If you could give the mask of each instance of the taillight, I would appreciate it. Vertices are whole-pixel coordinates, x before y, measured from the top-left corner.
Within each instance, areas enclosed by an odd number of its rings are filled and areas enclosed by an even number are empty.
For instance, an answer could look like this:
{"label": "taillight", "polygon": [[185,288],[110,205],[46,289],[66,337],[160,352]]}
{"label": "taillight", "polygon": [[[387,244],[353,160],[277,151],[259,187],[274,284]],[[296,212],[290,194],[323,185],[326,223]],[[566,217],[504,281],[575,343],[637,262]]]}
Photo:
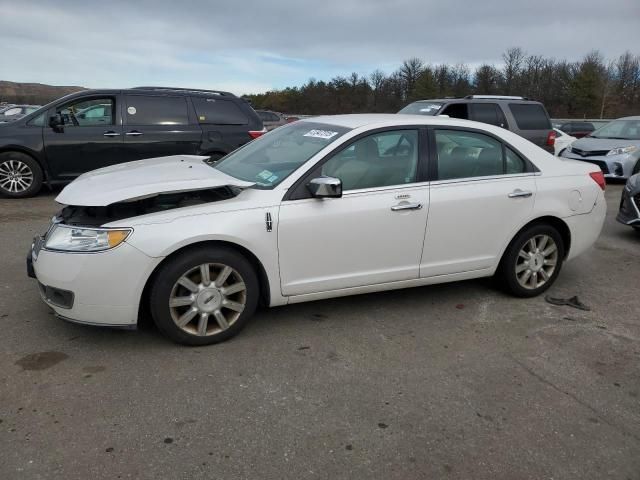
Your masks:
{"label": "taillight", "polygon": [[267,131],[266,127],[261,130],[257,131],[248,131],[248,134],[253,138],[251,139],[255,139],[267,133]]}
{"label": "taillight", "polygon": [[546,144],[548,146],[554,146],[557,135],[555,131],[553,131],[553,130],[549,132],[547,137]]}
{"label": "taillight", "polygon": [[590,172],[589,174],[592,179],[598,184],[603,191],[605,190],[606,184],[605,178],[603,173],[602,171],[598,171],[596,172]]}

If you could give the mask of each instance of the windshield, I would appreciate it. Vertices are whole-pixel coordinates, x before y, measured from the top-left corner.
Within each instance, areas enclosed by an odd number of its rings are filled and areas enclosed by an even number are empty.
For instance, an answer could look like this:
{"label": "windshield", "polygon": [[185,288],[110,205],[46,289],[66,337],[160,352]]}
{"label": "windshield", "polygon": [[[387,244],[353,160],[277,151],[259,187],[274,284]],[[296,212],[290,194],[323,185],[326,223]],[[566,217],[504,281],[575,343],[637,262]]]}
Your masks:
{"label": "windshield", "polygon": [[256,183],[258,187],[267,188],[273,188],[281,182],[293,172],[326,146],[334,142],[351,129],[332,125],[309,122],[297,122],[279,128],[249,143],[220,160],[214,167],[226,174],[242,180]]}
{"label": "windshield", "polygon": [[589,136],[593,138],[617,139],[630,140],[640,140],[640,120],[616,120],[598,129]]}
{"label": "windshield", "polygon": [[416,102],[408,105],[398,112],[402,114],[411,114],[428,115],[432,116],[436,115],[441,108],[444,103],[436,102]]}

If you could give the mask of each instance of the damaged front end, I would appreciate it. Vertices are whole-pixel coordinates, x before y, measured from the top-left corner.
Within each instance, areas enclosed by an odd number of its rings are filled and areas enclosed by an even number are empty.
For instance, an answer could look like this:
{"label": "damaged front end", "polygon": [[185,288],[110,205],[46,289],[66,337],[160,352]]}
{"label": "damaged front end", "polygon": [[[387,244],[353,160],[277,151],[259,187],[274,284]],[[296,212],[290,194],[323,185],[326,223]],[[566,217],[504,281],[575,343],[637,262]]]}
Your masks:
{"label": "damaged front end", "polygon": [[240,193],[241,189],[229,186],[210,189],[172,193],[163,193],[140,199],[119,202],[104,206],[94,206],[72,205],[65,206],[56,216],[55,221],[68,225],[77,226],[97,227],[120,220],[181,208],[189,207],[231,199]]}
{"label": "damaged front end", "polygon": [[640,231],[640,174],[636,174],[629,178],[622,192],[619,211],[615,219],[619,222],[632,227]]}

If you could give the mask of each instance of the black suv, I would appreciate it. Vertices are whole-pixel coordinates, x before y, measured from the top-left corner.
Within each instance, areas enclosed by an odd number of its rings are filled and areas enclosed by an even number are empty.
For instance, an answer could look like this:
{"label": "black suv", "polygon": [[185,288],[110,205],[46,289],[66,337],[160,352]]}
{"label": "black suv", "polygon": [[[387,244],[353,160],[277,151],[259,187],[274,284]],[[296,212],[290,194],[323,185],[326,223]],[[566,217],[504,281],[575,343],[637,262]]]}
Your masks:
{"label": "black suv", "polygon": [[554,154],[554,144],[556,135],[547,112],[542,103],[530,100],[525,97],[517,96],[471,95],[462,98],[452,98],[417,101],[408,105],[398,112],[404,114],[437,115],[446,115],[453,118],[467,119],[495,125],[510,130],[536,144],[549,152]]}
{"label": "black suv", "polygon": [[228,92],[157,87],[139,87],[126,90],[88,90],[63,97],[14,122],[0,125],[0,192],[11,197],[28,197],[36,194],[44,182],[51,184],[70,181],[84,172],[119,163],[148,158],[179,154],[207,155],[214,161],[266,132],[258,115],[246,101]]}

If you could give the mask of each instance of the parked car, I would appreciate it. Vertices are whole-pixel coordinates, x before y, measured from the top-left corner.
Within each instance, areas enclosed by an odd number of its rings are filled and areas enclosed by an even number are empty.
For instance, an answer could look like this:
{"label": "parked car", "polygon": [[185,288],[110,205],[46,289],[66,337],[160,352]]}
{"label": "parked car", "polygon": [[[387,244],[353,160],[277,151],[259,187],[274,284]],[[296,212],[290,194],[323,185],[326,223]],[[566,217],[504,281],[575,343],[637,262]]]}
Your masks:
{"label": "parked car", "polygon": [[14,121],[27,115],[37,110],[42,107],[38,105],[13,105],[7,108],[3,108],[0,112],[0,123],[5,123],[9,122]]}
{"label": "parked car", "polygon": [[274,306],[340,296],[497,275],[510,293],[522,297],[536,296],[550,287],[557,278],[563,263],[585,252],[599,235],[605,217],[604,176],[596,166],[556,158],[516,134],[491,125],[446,118],[388,114],[316,117],[283,126],[231,153],[215,165],[205,164],[206,156],[170,156],[103,168],[83,175],[62,190],[55,200],[66,206],[55,217],[46,234],[36,238],[27,263],[30,275],[37,278],[43,299],[60,316],[75,322],[135,328],[139,311],[148,307],[158,328],[173,341],[198,346],[225,340],[240,332],[259,304]]}
{"label": "parked car", "polygon": [[556,156],[560,156],[564,150],[572,144],[576,139],[576,137],[570,135],[557,128],[553,128],[556,134],[554,145],[554,153]]}
{"label": "parked car", "polygon": [[618,215],[616,218],[619,222],[632,227],[636,230],[640,232],[640,159],[633,168],[632,174],[627,181],[625,187],[622,192]]}
{"label": "parked car", "polygon": [[539,102],[529,100],[524,97],[513,96],[470,95],[463,98],[424,100],[413,102],[402,109],[398,113],[425,115],[429,116],[440,115],[446,115],[452,118],[467,119],[490,124],[512,131],[536,144],[549,152],[554,153],[555,134],[548,114],[543,105]]}
{"label": "parked car", "polygon": [[581,138],[588,135],[595,130],[593,123],[589,122],[583,122],[576,121],[572,122],[567,122],[563,124],[558,128],[564,132],[576,138]]}
{"label": "parked car", "polygon": [[19,120],[0,126],[0,193],[12,197],[28,197],[36,194],[44,182],[51,184],[69,181],[86,171],[106,166],[145,158],[176,154],[191,154],[206,155],[214,161],[266,132],[259,117],[247,102],[228,92],[156,87],[142,87],[125,90],[87,90],[64,97]]}
{"label": "parked car", "polygon": [[640,116],[622,118],[611,122],[587,136],[577,140],[568,148],[564,150],[563,157],[591,163],[599,166],[607,178],[628,179],[640,156]]}
{"label": "parked car", "polygon": [[264,110],[256,110],[256,112],[261,119],[265,128],[269,131],[274,129],[287,123],[287,118],[282,113]]}

